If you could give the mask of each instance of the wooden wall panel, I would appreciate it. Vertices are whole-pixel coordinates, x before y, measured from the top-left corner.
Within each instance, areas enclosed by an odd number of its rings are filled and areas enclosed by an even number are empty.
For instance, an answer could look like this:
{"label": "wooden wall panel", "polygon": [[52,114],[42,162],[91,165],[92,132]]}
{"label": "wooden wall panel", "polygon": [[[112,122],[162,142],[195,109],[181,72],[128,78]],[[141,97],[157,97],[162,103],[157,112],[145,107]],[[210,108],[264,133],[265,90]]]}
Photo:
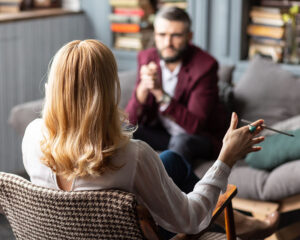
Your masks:
{"label": "wooden wall panel", "polygon": [[17,172],[22,171],[23,167],[21,155],[21,138],[8,124],[8,119],[11,108],[16,105],[25,102],[41,98],[44,96],[44,83],[46,79],[48,64],[50,60],[57,50],[64,44],[75,39],[84,39],[86,32],[86,17],[82,14],[71,15],[20,21],[0,24],[0,171]]}
{"label": "wooden wall panel", "polygon": [[244,57],[243,51],[243,42],[246,40],[243,28],[245,19],[249,15],[242,12],[247,11],[247,0],[189,0],[189,6],[188,11],[193,21],[194,43],[210,53],[222,63],[236,63]]}
{"label": "wooden wall panel", "polygon": [[230,0],[212,0],[211,2],[209,18],[209,24],[210,28],[209,35],[209,49],[210,53],[216,56],[228,56],[230,53],[229,48],[230,34]]}

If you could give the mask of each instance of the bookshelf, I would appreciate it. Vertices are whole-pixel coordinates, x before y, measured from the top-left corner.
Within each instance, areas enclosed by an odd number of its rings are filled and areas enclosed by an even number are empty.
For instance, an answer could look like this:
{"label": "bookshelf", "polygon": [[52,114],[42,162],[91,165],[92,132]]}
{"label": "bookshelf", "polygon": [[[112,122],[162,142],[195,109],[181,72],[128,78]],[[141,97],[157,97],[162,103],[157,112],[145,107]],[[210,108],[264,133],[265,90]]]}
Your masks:
{"label": "bookshelf", "polygon": [[273,0],[269,1],[263,0],[257,0],[251,7],[249,10],[249,17],[250,21],[247,27],[247,33],[250,39],[249,44],[248,58],[251,59],[255,54],[259,54],[269,58],[275,62],[291,64],[300,64],[299,53],[300,23],[300,1],[296,1],[284,0],[285,1]]}

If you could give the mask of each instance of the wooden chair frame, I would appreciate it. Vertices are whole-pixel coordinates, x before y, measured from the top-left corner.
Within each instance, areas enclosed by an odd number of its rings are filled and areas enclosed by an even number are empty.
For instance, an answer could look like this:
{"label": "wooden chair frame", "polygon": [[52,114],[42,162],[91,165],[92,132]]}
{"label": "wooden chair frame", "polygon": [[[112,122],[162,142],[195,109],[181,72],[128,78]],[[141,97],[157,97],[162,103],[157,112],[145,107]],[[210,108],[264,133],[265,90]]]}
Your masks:
{"label": "wooden chair frame", "polygon": [[[199,239],[209,228],[214,222],[216,218],[220,215],[222,211],[224,211],[226,236],[228,240],[235,240],[236,238],[233,211],[232,204],[232,200],[237,193],[237,188],[233,185],[228,185],[226,192],[219,197],[216,207],[213,212],[213,216],[209,225],[206,229],[197,234],[192,235],[180,233],[174,236],[171,240],[184,240]],[[141,228],[145,235],[146,239],[157,240],[163,239],[160,237],[155,224],[148,210],[141,206],[137,208]]]}

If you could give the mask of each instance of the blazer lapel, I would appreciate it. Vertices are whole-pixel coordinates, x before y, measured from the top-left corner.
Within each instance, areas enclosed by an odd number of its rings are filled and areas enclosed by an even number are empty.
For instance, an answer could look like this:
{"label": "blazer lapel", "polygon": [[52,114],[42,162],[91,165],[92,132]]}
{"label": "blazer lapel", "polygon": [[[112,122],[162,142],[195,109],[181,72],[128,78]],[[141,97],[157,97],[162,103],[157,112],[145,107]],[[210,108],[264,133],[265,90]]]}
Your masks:
{"label": "blazer lapel", "polygon": [[192,79],[191,75],[189,74],[189,70],[188,66],[182,66],[178,75],[178,81],[175,89],[175,93],[174,97],[176,100],[180,99],[180,98],[186,89],[187,89],[190,84],[189,84]]}
{"label": "blazer lapel", "polygon": [[157,73],[158,79],[160,83],[161,86],[162,82],[162,73],[160,65],[160,59],[158,54],[156,50],[155,54],[154,54],[150,57],[152,58],[148,60],[148,64],[149,63],[152,61],[156,63],[157,67]]}

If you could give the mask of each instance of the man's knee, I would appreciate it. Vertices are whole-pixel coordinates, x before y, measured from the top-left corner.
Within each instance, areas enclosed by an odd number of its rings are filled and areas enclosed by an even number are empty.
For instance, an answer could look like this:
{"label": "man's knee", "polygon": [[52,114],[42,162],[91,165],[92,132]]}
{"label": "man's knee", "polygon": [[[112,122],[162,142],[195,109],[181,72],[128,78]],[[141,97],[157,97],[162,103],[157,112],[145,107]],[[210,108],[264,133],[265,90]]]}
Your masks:
{"label": "man's knee", "polygon": [[177,153],[173,151],[169,150],[166,150],[160,153],[160,157],[162,161],[164,164],[165,165],[172,164],[177,163],[175,164],[180,165],[182,161],[182,157]]}
{"label": "man's knee", "polygon": [[190,173],[191,169],[190,165],[186,162],[182,156],[175,152],[168,150],[161,152],[160,157],[168,174],[173,180],[178,187],[181,187],[187,177]]}

